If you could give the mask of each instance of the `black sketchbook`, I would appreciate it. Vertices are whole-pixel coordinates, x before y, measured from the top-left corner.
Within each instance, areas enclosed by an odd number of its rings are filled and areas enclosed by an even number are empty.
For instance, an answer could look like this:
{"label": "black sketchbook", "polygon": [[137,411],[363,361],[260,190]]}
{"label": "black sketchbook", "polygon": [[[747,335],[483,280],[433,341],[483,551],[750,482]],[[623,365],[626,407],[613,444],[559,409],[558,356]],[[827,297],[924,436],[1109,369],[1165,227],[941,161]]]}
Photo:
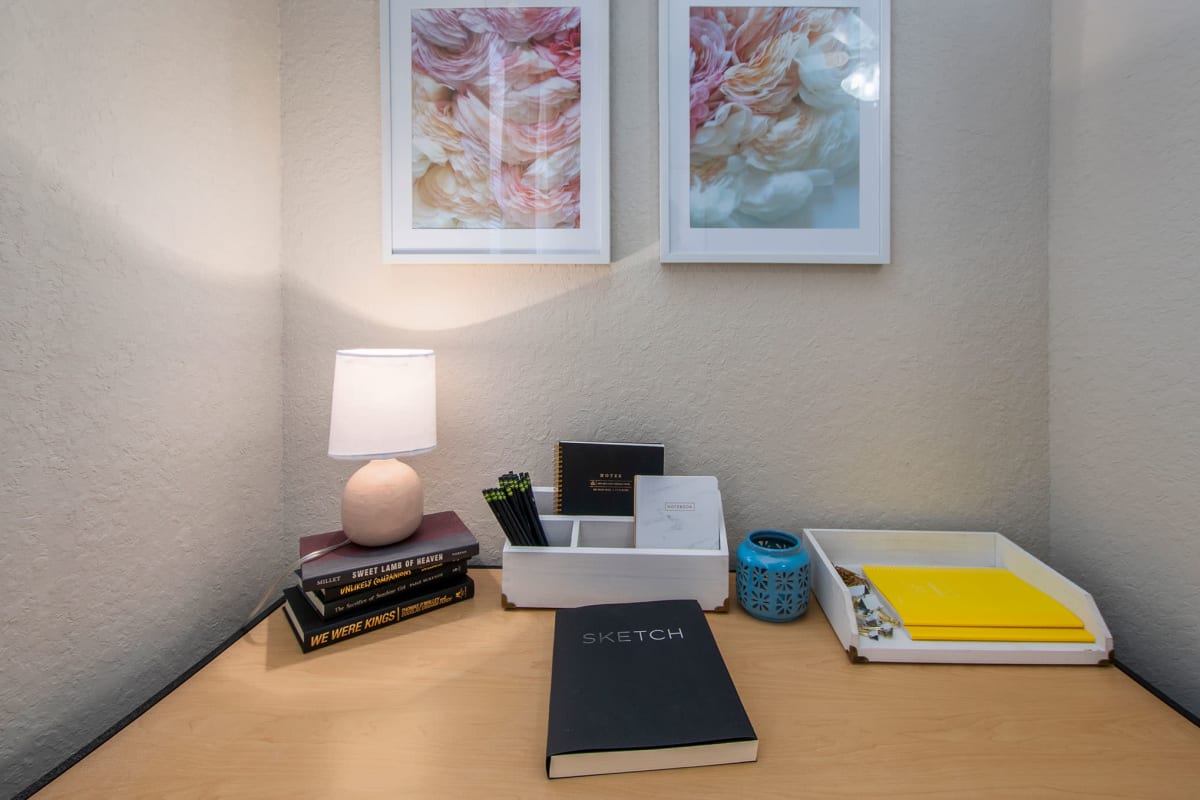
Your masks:
{"label": "black sketchbook", "polygon": [[556,611],[547,744],[547,775],[552,778],[753,761],[757,759],[757,738],[699,604],[691,599],[579,607]]}

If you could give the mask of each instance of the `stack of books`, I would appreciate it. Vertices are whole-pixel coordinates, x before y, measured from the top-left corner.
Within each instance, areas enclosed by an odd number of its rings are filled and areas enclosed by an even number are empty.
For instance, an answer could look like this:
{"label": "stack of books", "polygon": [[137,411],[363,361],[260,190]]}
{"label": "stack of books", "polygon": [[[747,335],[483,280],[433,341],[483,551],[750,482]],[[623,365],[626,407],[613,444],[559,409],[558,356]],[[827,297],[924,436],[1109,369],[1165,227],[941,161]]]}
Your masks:
{"label": "stack of books", "polygon": [[[284,589],[284,611],[304,653],[473,597],[475,585],[467,573],[467,559],[479,553],[479,542],[454,511],[447,511],[425,515],[418,531],[399,543],[378,547],[365,547],[348,543],[303,564],[297,574],[297,585]],[[300,541],[301,558],[346,540],[343,531],[303,536]]]}

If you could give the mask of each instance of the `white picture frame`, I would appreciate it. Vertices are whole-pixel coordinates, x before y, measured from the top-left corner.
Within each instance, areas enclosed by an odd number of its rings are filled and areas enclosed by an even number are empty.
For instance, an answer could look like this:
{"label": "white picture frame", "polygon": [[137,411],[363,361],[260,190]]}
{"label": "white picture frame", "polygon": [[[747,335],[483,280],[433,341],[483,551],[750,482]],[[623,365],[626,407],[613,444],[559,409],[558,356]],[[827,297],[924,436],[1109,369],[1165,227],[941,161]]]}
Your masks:
{"label": "white picture frame", "polygon": [[[660,0],[659,28],[660,66],[660,258],[662,262],[860,263],[885,265],[890,259],[890,0],[830,0],[824,3],[789,0]],[[750,14],[779,15],[773,35],[750,20]],[[857,148],[850,137],[857,128]]]}
{"label": "white picture frame", "polygon": [[[609,155],[609,0],[405,0],[380,0],[382,96],[383,254],[384,263],[610,263]],[[492,107],[496,85],[506,86],[502,110]],[[542,8],[547,13],[519,19],[510,16]],[[523,41],[511,42],[529,30],[535,34]],[[522,76],[506,84],[504,76]]]}

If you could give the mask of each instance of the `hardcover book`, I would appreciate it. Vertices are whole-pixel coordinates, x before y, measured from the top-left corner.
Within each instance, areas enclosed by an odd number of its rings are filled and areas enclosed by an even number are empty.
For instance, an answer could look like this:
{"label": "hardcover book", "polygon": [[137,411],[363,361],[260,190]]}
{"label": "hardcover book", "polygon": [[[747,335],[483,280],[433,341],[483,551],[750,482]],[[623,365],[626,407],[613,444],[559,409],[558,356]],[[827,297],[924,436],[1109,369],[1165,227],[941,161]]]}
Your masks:
{"label": "hardcover book", "polygon": [[[309,605],[324,619],[330,619],[388,598],[394,598],[398,601],[412,593],[420,591],[422,587],[430,586],[449,577],[465,574],[467,570],[467,561],[463,559],[443,564],[383,583],[379,586],[326,600],[319,591],[309,591],[304,593]],[[406,571],[402,571],[385,577],[399,576]]]}
{"label": "hardcover book", "polygon": [[717,478],[713,476],[662,476],[640,475],[635,478],[634,527],[635,546],[640,548],[719,549],[723,510]]}
{"label": "hardcover book", "polygon": [[284,588],[284,612],[303,652],[309,652],[473,597],[475,584],[467,574],[439,584],[416,596],[407,596],[402,599],[389,598],[332,620],[322,619],[304,598],[299,588],[292,586]]}
{"label": "hardcover book", "polygon": [[[400,542],[379,547],[366,547],[349,543],[301,565],[301,587],[307,591],[351,584],[362,584],[357,591],[386,583],[398,573],[405,572],[412,574],[425,567],[468,558],[479,553],[479,542],[454,511],[445,511],[426,515],[415,533]],[[342,531],[303,536],[300,540],[300,553],[302,557],[346,539]]]}
{"label": "hardcover book", "polygon": [[691,599],[646,602],[587,606],[556,611],[547,742],[547,775],[552,778],[756,761],[758,740],[699,604]]}
{"label": "hardcover book", "polygon": [[452,562],[443,562],[430,565],[417,569],[403,570],[386,574],[373,579],[316,589],[314,593],[324,602],[330,602],[354,596],[373,589],[385,587],[395,582],[415,579],[428,572],[442,569]]}
{"label": "hardcover book", "polygon": [[559,441],[556,452],[556,514],[633,516],[633,482],[636,475],[663,475],[665,450],[663,444],[618,443]]}

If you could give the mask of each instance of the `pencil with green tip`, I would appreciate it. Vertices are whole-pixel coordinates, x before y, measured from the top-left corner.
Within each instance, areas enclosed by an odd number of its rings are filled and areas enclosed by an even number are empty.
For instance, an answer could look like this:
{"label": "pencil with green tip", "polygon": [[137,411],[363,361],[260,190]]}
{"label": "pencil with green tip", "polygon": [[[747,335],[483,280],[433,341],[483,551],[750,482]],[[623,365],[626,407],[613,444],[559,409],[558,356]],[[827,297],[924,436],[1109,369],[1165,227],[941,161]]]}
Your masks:
{"label": "pencil with green tip", "polygon": [[483,495],[501,527],[504,534],[510,543],[516,545],[522,544],[515,532],[514,527],[504,506],[501,501],[501,492],[496,488],[483,489]]}
{"label": "pencil with green tip", "polygon": [[512,520],[522,544],[526,546],[535,546],[537,543],[530,531],[525,517],[515,500],[512,483],[507,481],[500,489],[502,504],[506,509],[510,519]]}
{"label": "pencil with green tip", "polygon": [[515,475],[511,478],[504,476],[501,480],[501,490],[504,495],[504,501],[517,525],[524,543],[530,546],[537,545],[536,538],[532,531],[526,514],[519,501],[514,481]]}
{"label": "pencil with green tip", "polygon": [[528,512],[533,523],[533,532],[541,545],[545,547],[549,545],[532,490],[532,482],[528,472],[520,473],[521,489]]}

